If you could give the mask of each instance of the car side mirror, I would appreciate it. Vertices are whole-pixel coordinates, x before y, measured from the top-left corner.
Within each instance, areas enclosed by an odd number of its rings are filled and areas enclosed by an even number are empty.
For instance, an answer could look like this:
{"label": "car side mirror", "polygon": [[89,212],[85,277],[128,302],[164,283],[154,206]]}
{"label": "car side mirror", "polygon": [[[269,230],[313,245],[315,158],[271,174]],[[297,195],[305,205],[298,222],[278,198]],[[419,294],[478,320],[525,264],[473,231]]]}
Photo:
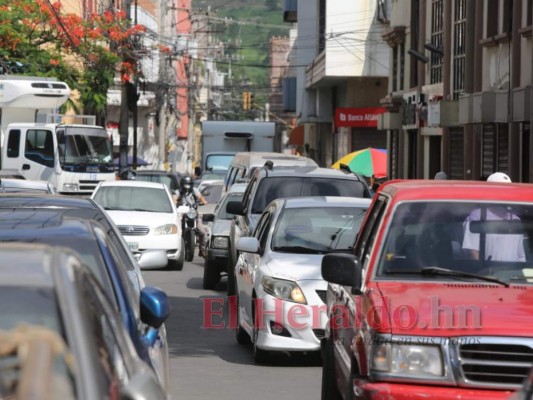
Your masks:
{"label": "car side mirror", "polygon": [[242,201],[229,201],[226,206],[226,211],[228,214],[239,215],[243,216],[244,214],[243,204]]}
{"label": "car side mirror", "polygon": [[323,258],[321,264],[321,270],[322,276],[326,281],[344,286],[348,286],[352,287],[352,294],[361,294],[362,278],[362,269],[360,263],[354,255],[350,254],[326,254]]}
{"label": "car side mirror", "polygon": [[153,372],[147,369],[136,373],[128,380],[127,384],[120,389],[120,400],[133,400],[156,399],[163,399],[167,398],[166,394],[159,381]]}
{"label": "car side mirror", "polygon": [[146,286],[141,290],[140,297],[140,305],[141,321],[147,325],[156,329],[158,329],[163,324],[170,314],[170,306],[167,294],[165,292],[158,288],[150,286]]}
{"label": "car side mirror", "polygon": [[259,241],[254,237],[242,237],[237,240],[236,247],[237,250],[243,252],[252,253],[254,254],[259,252]]}

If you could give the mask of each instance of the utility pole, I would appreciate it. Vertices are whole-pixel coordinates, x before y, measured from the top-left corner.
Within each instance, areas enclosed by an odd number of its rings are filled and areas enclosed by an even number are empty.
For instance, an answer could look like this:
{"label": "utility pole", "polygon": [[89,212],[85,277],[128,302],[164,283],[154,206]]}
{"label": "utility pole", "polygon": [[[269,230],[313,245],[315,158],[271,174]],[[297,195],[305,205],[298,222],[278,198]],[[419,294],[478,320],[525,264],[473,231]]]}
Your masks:
{"label": "utility pole", "polygon": [[[127,161],[128,150],[129,116],[128,82],[124,81],[121,76],[121,102],[119,124],[119,133],[120,137],[119,150],[119,172],[121,172],[128,167],[128,159]],[[128,18],[129,18],[131,11],[131,0],[123,0],[123,8],[125,11]],[[123,53],[123,60],[125,56]]]}

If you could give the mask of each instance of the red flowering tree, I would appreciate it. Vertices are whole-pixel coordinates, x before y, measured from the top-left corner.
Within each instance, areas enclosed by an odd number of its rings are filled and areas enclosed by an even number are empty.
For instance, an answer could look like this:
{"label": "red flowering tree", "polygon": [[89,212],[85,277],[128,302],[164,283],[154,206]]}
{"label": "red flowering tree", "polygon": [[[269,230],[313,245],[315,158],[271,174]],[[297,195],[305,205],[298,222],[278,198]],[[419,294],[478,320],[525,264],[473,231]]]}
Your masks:
{"label": "red flowering tree", "polygon": [[134,40],[145,29],[141,26],[132,27],[124,12],[109,10],[100,15],[96,14],[90,15],[83,19],[78,15],[64,13],[59,1],[51,0],[0,0],[0,69],[7,73],[12,73],[39,76],[53,76],[68,83],[71,88],[79,91],[84,113],[96,115],[101,123],[105,112],[108,88],[112,85],[115,74],[119,71],[124,81],[136,72],[138,63],[133,46]]}

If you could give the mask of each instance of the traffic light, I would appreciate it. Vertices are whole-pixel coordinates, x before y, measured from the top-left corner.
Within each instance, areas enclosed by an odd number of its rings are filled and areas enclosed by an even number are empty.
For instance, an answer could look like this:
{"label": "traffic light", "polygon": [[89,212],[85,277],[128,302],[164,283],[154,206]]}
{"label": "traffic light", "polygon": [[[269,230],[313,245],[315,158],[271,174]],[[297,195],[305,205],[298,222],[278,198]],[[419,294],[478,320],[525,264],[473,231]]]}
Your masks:
{"label": "traffic light", "polygon": [[243,92],[243,110],[246,111],[250,110],[251,106],[251,93],[246,91],[247,92]]}

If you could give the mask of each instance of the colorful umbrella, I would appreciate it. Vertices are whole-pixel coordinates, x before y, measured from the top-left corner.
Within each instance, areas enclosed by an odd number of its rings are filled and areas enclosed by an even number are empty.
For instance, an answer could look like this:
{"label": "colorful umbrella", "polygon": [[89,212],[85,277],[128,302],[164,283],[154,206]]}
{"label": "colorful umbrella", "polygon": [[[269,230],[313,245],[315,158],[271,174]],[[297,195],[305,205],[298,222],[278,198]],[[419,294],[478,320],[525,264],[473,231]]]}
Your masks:
{"label": "colorful umbrella", "polygon": [[332,168],[339,169],[341,164],[347,165],[352,171],[368,177],[374,176],[376,178],[383,178],[387,176],[387,149],[378,149],[369,147],[369,148],[364,149],[353,152],[341,158],[331,166]]}

